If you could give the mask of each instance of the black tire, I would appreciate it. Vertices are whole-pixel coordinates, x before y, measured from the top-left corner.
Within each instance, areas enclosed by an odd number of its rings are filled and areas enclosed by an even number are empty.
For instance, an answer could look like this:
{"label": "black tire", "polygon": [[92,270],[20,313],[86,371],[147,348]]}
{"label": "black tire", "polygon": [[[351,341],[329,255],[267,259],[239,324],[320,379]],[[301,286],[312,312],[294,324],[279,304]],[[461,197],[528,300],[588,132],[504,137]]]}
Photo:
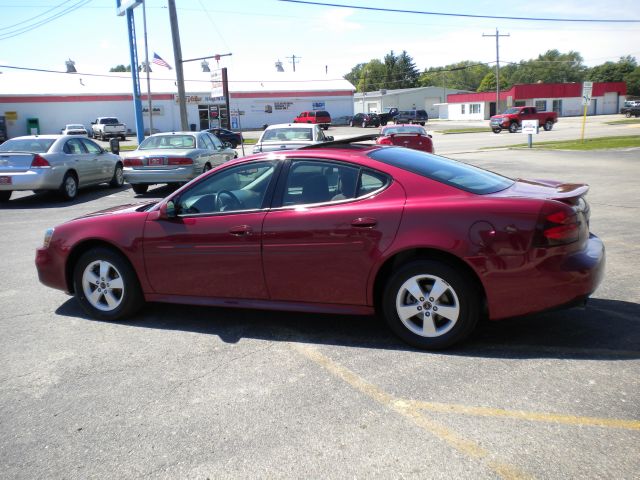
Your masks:
{"label": "black tire", "polygon": [[518,124],[515,122],[514,122],[509,125],[509,132],[512,133],[516,133],[518,129]]}
{"label": "black tire", "polygon": [[349,125],[350,127],[354,127],[354,122],[351,120],[350,119]]}
{"label": "black tire", "polygon": [[425,126],[425,122],[420,122],[420,124],[421,126]]}
{"label": "black tire", "polygon": [[113,176],[109,183],[109,186],[113,188],[120,188],[124,184],[123,167],[121,163],[117,163],[114,172]]}
{"label": "black tire", "polygon": [[363,127],[361,128],[366,128],[367,126],[367,125],[366,121],[363,121],[361,126]]}
{"label": "black tire", "polygon": [[231,148],[233,148],[234,149],[238,147],[238,143],[234,141],[230,141],[229,143],[231,144]]}
{"label": "black tire", "polygon": [[205,173],[210,170],[211,170],[212,167],[210,163],[206,163],[203,168],[203,173]]}
{"label": "black tire", "polygon": [[552,130],[553,126],[553,122],[550,120],[548,120],[544,123],[543,128],[545,131],[549,131]]}
{"label": "black tire", "polygon": [[631,118],[632,115],[630,111],[626,111],[628,112],[625,112],[625,117],[627,118]]}
{"label": "black tire", "polygon": [[382,127],[383,126],[386,126],[388,122],[385,120],[381,122]]}
{"label": "black tire", "polygon": [[121,135],[120,138],[121,141],[126,141],[126,137],[125,135]]}
{"label": "black tire", "polygon": [[123,255],[107,248],[98,247],[87,251],[79,258],[74,267],[73,280],[75,296],[84,311],[93,318],[109,321],[121,320],[135,313],[144,303],[143,296],[136,273]]}
{"label": "black tire", "polygon": [[67,172],[64,177],[61,185],[59,189],[59,193],[64,200],[69,201],[73,200],[77,197],[78,191],[78,179],[76,175],[72,172]]}
{"label": "black tire", "polygon": [[135,193],[138,194],[143,194],[147,192],[149,186],[146,184],[132,184],[132,188]]}
{"label": "black tire", "polygon": [[[444,349],[467,338],[474,330],[480,315],[480,300],[477,289],[467,275],[457,270],[448,264],[434,260],[418,260],[405,265],[394,272],[388,280],[383,294],[382,309],[386,321],[394,333],[408,344],[421,349]],[[423,295],[416,299],[409,292],[408,286],[418,287]],[[401,319],[398,312],[402,306],[409,316],[415,307],[415,315]],[[443,312],[448,308],[448,315],[455,318],[449,319],[437,312]],[[429,297],[435,287],[440,292]]]}
{"label": "black tire", "polygon": [[12,191],[0,191],[0,202],[8,202],[12,194]]}
{"label": "black tire", "polygon": [[501,133],[502,129],[500,128],[494,128],[492,129],[493,133],[497,134]]}

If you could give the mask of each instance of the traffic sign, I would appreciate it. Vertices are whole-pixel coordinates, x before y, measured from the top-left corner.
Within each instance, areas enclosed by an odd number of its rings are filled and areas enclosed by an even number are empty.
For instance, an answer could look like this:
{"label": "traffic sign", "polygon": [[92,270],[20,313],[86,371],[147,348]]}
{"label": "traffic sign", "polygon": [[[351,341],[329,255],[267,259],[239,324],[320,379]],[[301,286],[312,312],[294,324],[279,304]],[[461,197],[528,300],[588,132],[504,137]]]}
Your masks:
{"label": "traffic sign", "polygon": [[582,105],[587,107],[590,103],[592,96],[593,82],[583,82],[582,99]]}

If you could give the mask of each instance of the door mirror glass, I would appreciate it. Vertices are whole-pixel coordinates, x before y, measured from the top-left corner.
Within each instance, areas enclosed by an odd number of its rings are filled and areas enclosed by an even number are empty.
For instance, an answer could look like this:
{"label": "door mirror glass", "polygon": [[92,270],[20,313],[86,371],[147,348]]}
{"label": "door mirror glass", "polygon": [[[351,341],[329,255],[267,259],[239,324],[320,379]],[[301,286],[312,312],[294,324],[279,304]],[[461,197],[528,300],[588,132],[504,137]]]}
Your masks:
{"label": "door mirror glass", "polygon": [[170,200],[167,202],[162,204],[159,209],[159,215],[160,219],[164,219],[165,220],[175,218],[177,214],[174,200]]}

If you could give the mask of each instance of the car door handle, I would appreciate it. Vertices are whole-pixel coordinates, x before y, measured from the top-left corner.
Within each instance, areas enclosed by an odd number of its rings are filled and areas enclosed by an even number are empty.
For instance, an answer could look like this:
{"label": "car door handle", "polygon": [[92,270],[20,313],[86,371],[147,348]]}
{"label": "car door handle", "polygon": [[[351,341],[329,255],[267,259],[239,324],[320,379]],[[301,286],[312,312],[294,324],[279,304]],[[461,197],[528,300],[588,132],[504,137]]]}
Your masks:
{"label": "car door handle", "polygon": [[238,226],[232,227],[229,231],[230,234],[236,236],[251,235],[253,232],[252,228],[248,225],[240,225]]}
{"label": "car door handle", "polygon": [[364,228],[373,227],[377,224],[377,220],[373,218],[367,217],[361,217],[353,220],[352,220],[351,224],[353,227],[357,227]]}

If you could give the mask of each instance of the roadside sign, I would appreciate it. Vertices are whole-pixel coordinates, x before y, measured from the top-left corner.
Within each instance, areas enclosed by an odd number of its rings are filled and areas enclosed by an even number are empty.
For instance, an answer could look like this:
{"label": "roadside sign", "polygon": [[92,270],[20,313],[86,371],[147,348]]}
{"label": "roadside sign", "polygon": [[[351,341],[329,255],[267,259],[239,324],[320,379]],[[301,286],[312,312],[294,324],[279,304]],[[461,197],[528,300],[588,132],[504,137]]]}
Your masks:
{"label": "roadside sign", "polygon": [[587,107],[590,103],[592,96],[593,82],[583,82],[582,99],[582,105]]}
{"label": "roadside sign", "polygon": [[525,134],[538,134],[539,132],[539,121],[538,119],[534,119],[532,120],[523,120],[522,123],[522,133]]}

